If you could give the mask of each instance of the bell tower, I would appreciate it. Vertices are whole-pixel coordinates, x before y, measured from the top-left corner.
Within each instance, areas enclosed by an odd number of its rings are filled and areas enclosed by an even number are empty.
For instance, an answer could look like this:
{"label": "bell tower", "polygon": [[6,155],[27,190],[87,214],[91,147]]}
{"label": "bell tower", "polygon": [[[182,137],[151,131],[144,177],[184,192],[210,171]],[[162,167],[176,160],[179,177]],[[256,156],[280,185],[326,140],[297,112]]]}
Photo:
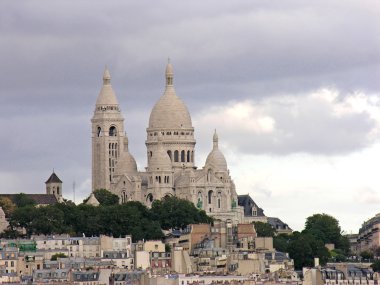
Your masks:
{"label": "bell tower", "polygon": [[46,194],[55,195],[57,199],[58,200],[62,199],[62,181],[61,181],[53,170],[53,172],[46,182],[45,181],[46,187]]}
{"label": "bell tower", "polygon": [[115,169],[120,153],[123,149],[124,133],[124,119],[121,114],[118,102],[115,94],[111,85],[111,77],[108,69],[106,66],[103,77],[103,85],[97,99],[93,116],[91,120],[92,126],[92,191],[99,189],[105,189],[110,190],[112,180]]}

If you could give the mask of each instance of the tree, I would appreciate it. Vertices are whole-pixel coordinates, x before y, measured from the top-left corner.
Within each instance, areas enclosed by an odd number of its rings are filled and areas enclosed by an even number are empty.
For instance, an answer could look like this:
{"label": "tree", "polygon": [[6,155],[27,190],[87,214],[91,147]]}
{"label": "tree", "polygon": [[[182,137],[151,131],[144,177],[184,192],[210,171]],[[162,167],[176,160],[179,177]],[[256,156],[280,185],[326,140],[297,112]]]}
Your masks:
{"label": "tree", "polygon": [[323,242],[324,244],[329,243],[333,243],[337,248],[340,244],[342,235],[341,234],[341,229],[338,220],[331,216],[326,214],[315,214],[307,218],[305,225],[305,233],[309,233],[315,237]]}
{"label": "tree", "polygon": [[371,264],[371,268],[372,268],[374,272],[380,272],[380,260],[375,260],[374,263]]}
{"label": "tree", "polygon": [[276,231],[269,223],[257,222],[253,222],[258,237],[274,237]]}
{"label": "tree", "polygon": [[347,257],[342,250],[338,249],[333,249],[335,250],[330,251],[331,258],[333,262],[345,262],[347,259]]}
{"label": "tree", "polygon": [[6,197],[1,197],[0,200],[0,206],[3,210],[7,218],[9,218],[13,213],[16,207],[16,206],[12,201],[10,198]]}
{"label": "tree", "polygon": [[360,253],[360,256],[363,257],[361,258],[365,260],[369,260],[373,259],[374,256],[372,252],[368,251],[364,251]]}
{"label": "tree", "polygon": [[326,264],[327,261],[330,255],[324,244],[321,240],[316,239],[313,235],[306,233],[301,233],[295,232],[289,245],[288,250],[290,257],[294,260],[294,264],[296,269],[302,269],[302,267],[310,266],[314,266],[314,258],[318,257],[322,265]]}
{"label": "tree", "polygon": [[66,258],[67,256],[63,253],[57,253],[51,256],[51,261],[55,261],[59,258]]}
{"label": "tree", "polygon": [[167,196],[160,200],[155,200],[152,204],[151,212],[154,219],[158,221],[163,229],[178,228],[184,229],[188,224],[211,223],[213,218],[208,217],[205,212],[196,208],[192,202],[172,196]]}
{"label": "tree", "polygon": [[[119,197],[116,195],[105,189],[97,189],[93,192],[100,205],[104,206],[108,206],[115,205],[119,204]],[[89,197],[82,202],[86,203],[89,198]]]}
{"label": "tree", "polygon": [[36,203],[33,199],[26,194],[24,193],[19,193],[14,196],[14,202],[16,205],[16,206],[20,208],[21,207],[30,206],[34,206]]}
{"label": "tree", "polygon": [[293,235],[289,235],[283,233],[273,237],[273,245],[275,249],[281,252],[288,252],[288,248],[291,241],[293,237]]}

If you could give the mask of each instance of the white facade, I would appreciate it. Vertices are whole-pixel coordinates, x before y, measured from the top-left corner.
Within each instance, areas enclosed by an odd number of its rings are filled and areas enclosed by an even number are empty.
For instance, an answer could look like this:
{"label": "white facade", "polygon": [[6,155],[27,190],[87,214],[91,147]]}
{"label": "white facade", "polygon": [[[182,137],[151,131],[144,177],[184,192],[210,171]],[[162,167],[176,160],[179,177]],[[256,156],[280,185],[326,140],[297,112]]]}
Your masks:
{"label": "white facade", "polygon": [[135,159],[128,151],[128,139],[124,131],[123,120],[118,103],[110,82],[111,78],[107,68],[103,77],[103,86],[97,100],[92,123],[92,143],[93,163],[92,168],[93,190],[104,188],[119,196],[121,203],[129,201],[139,201],[149,207],[154,200],[161,199],[166,196],[174,196],[191,201],[199,208],[205,210],[208,215],[224,220],[229,219],[236,223],[242,222],[244,217],[242,208],[237,205],[238,201],[235,186],[229,174],[226,160],[219,148],[218,141],[218,136],[215,131],[213,138],[213,147],[208,156],[205,165],[199,169],[195,166],[195,136],[190,114],[185,104],[176,94],[173,82],[173,66],[168,62],[165,76],[166,84],[164,93],[153,107],[150,115],[146,141],[147,153],[147,164],[146,171],[138,171]]}

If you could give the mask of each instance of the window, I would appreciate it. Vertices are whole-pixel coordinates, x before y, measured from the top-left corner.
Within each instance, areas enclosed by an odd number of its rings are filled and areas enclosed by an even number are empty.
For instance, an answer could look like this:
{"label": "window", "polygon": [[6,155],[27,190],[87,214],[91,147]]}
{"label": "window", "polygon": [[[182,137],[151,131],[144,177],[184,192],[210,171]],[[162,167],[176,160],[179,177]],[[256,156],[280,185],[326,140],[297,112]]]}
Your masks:
{"label": "window", "polygon": [[101,135],[101,129],[102,128],[98,127],[97,132],[97,136],[100,137]]}
{"label": "window", "polygon": [[181,152],[181,162],[185,162],[185,152],[183,149]]}
{"label": "window", "polygon": [[187,162],[190,162],[190,151],[187,151]]}
{"label": "window", "polygon": [[178,162],[179,160],[179,153],[177,149],[174,153],[174,162]]}
{"label": "window", "polygon": [[172,154],[171,150],[168,150],[167,153],[171,161],[172,161]]}
{"label": "window", "polygon": [[153,196],[150,192],[147,196],[147,199],[145,199],[149,202],[153,202]]}
{"label": "window", "polygon": [[211,204],[212,202],[212,198],[213,192],[211,189],[208,193],[208,203]]}
{"label": "window", "polygon": [[109,136],[117,136],[117,131],[115,126],[111,126],[109,130]]}

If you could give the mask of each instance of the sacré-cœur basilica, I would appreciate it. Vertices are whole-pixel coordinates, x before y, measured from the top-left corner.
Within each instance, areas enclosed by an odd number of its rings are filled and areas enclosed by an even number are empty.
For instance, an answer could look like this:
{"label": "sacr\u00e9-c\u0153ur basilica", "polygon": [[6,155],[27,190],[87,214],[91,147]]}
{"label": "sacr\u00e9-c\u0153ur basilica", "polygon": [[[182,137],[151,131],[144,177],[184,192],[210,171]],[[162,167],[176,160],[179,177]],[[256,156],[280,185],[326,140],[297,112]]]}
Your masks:
{"label": "sacr\u00e9-c\u0153ur basilica", "polygon": [[[106,189],[119,196],[121,204],[128,201],[139,201],[149,207],[155,199],[161,199],[166,196],[173,196],[191,201],[195,206],[206,211],[208,215],[225,221],[230,220],[233,224],[256,221],[269,222],[273,219],[265,216],[262,209],[258,207],[249,195],[237,195],[234,183],[230,176],[225,157],[219,147],[219,140],[216,130],[212,137],[210,125],[210,141],[212,139],[212,147],[202,168],[197,168],[194,162],[196,142],[191,117],[186,105],[176,94],[173,81],[174,77],[172,65],[168,62],[165,73],[165,90],[152,109],[146,131],[147,164],[146,171],[139,171],[135,159],[128,149],[128,138],[124,129],[124,119],[121,113],[116,95],[111,85],[111,77],[107,67],[103,76],[103,85],[96,101],[95,109],[92,119],[92,190],[99,189]],[[288,226],[277,219],[281,226]]]}

